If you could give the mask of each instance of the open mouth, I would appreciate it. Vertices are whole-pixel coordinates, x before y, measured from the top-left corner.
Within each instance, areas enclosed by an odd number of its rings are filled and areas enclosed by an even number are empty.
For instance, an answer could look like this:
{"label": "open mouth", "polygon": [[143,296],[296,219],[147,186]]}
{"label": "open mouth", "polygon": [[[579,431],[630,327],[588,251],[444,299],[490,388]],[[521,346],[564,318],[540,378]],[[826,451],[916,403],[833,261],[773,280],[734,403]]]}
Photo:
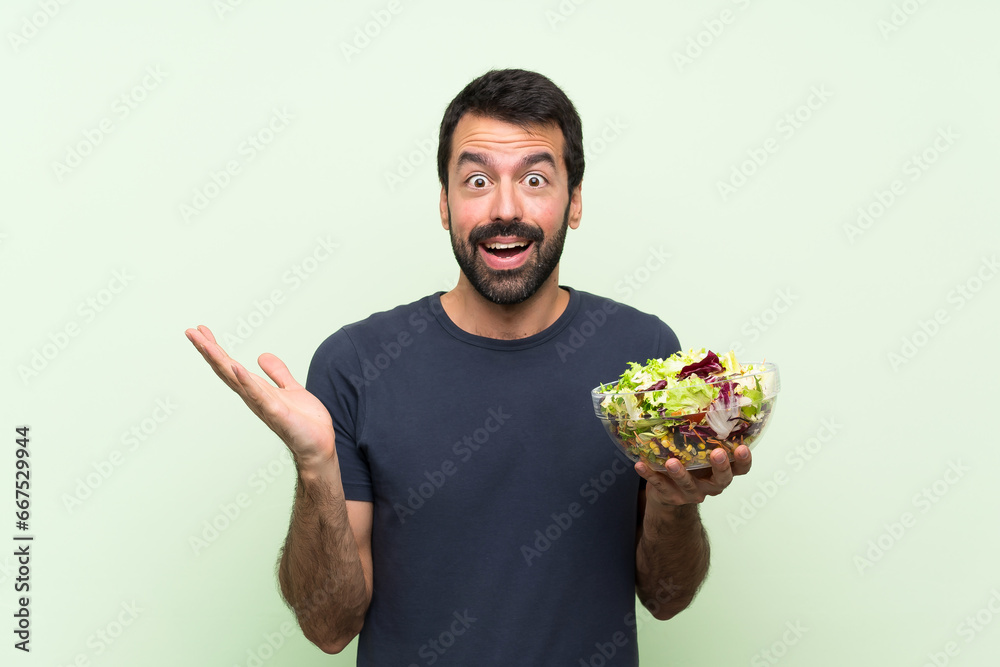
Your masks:
{"label": "open mouth", "polygon": [[519,266],[525,261],[534,242],[532,241],[518,238],[504,239],[493,238],[479,244],[479,250],[487,265],[498,270],[514,268]]}

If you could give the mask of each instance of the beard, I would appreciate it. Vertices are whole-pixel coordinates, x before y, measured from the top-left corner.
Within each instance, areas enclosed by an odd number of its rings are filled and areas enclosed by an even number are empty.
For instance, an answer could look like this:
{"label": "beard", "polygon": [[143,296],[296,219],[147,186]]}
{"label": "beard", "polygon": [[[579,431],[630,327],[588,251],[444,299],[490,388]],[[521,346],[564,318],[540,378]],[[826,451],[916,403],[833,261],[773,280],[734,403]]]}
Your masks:
{"label": "beard", "polygon": [[[564,246],[570,209],[568,203],[561,227],[551,239],[547,239],[540,229],[517,220],[507,223],[496,221],[474,228],[467,239],[455,238],[451,221],[450,207],[448,208],[449,232],[454,255],[463,273],[478,293],[491,302],[500,305],[512,305],[521,303],[533,295],[551,275],[558,263]],[[514,236],[532,241],[532,246],[527,252],[532,253],[521,266],[513,269],[497,270],[487,266],[478,252],[479,243],[494,236]]]}

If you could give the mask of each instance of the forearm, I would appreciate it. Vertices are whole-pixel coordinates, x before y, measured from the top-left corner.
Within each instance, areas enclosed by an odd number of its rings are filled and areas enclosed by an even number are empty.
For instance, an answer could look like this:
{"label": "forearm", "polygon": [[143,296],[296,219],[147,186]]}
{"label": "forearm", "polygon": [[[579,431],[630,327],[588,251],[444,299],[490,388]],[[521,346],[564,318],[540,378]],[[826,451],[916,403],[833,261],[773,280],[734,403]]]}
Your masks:
{"label": "forearm", "polygon": [[657,619],[666,620],[680,612],[690,604],[708,572],[710,550],[707,534],[701,521],[697,504],[670,506],[650,501],[644,509],[641,532],[636,551],[636,591],[641,602]]}
{"label": "forearm", "polygon": [[339,652],[360,632],[371,596],[356,541],[350,524],[337,460],[320,471],[300,471],[289,530],[280,558],[278,577],[283,597],[295,612],[301,629],[307,638],[329,654]]}

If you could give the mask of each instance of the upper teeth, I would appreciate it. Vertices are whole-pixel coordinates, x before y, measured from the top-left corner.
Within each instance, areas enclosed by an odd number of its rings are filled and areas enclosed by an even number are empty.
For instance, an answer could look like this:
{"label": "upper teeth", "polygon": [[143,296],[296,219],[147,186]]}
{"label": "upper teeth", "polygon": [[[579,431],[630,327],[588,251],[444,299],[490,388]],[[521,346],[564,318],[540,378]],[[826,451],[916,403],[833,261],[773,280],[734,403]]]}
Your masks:
{"label": "upper teeth", "polygon": [[523,247],[527,245],[527,243],[523,241],[518,241],[511,243],[499,243],[499,242],[487,244],[486,248],[487,247],[491,249],[505,249],[519,247]]}

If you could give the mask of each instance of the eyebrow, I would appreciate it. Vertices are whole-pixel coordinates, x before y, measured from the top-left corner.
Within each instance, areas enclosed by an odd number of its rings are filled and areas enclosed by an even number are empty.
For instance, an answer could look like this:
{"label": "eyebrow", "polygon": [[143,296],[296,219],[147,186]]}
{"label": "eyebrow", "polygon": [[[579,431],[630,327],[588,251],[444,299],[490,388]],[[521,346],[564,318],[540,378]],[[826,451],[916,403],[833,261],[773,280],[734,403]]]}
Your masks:
{"label": "eyebrow", "polygon": [[[520,171],[540,163],[546,163],[554,170],[558,169],[555,159],[551,153],[546,150],[526,155],[515,165],[515,171]],[[460,169],[464,164],[468,163],[477,164],[484,167],[496,169],[497,165],[496,161],[490,155],[476,152],[466,151],[462,151],[459,156],[456,165],[456,169]]]}

